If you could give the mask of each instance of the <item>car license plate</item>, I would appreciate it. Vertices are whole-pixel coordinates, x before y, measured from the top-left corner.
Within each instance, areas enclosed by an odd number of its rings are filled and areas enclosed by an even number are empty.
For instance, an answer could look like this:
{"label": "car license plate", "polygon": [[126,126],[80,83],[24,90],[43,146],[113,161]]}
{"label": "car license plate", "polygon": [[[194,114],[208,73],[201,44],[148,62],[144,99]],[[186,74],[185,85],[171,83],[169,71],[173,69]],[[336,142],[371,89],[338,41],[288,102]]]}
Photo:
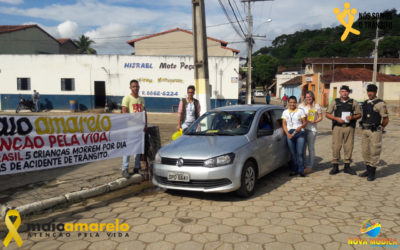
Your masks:
{"label": "car license plate", "polygon": [[190,180],[189,174],[188,173],[174,172],[168,172],[168,181],[174,181],[185,182],[189,182]]}

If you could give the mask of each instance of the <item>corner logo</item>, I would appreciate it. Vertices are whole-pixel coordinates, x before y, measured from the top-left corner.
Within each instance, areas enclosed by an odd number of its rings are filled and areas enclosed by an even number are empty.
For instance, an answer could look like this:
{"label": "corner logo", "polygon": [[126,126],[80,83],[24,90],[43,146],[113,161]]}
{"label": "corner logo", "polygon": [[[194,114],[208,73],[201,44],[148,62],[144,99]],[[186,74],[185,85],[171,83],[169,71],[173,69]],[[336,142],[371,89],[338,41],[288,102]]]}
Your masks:
{"label": "corner logo", "polygon": [[[17,231],[21,223],[21,218],[19,212],[16,210],[9,210],[6,215],[5,218],[5,222],[6,226],[9,231],[3,243],[5,247],[8,247],[9,243],[14,239],[19,247],[23,244],[23,241],[18,232],[19,231]],[[13,224],[10,218],[11,216],[15,216],[16,218],[15,222]]]}
{"label": "corner logo", "polygon": [[371,223],[369,219],[364,221],[360,229],[360,232],[367,235],[371,237],[377,237],[379,234],[381,230],[381,224],[377,223]]}
{"label": "corner logo", "polygon": [[[370,220],[368,219],[363,222],[361,226],[360,231],[362,234],[362,236],[358,237],[349,237],[348,240],[348,245],[364,245],[372,247],[381,247],[394,248],[398,248],[399,246],[397,239],[398,238],[382,238],[378,237],[381,231],[382,227],[380,223],[374,223]],[[366,238],[362,238],[363,234],[364,235],[369,236]]]}
{"label": "corner logo", "polygon": [[[337,18],[342,25],[346,28],[344,32],[341,37],[341,41],[343,42],[347,37],[350,32],[356,35],[360,35],[360,31],[353,28],[352,27],[352,26],[354,22],[356,12],[357,14],[357,9],[354,8],[350,10],[350,3],[346,2],[344,5],[344,9],[341,13],[339,8],[335,8],[333,11],[337,16]],[[348,15],[348,22],[346,23],[345,19]]]}

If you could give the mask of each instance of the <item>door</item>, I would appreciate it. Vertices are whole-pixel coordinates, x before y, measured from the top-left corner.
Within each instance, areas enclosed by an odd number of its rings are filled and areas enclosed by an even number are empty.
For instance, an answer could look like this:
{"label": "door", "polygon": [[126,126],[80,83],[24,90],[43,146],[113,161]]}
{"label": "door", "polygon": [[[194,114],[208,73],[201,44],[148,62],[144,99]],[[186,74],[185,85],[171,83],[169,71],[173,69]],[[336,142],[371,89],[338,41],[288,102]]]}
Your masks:
{"label": "door", "polygon": [[276,155],[276,161],[273,167],[273,169],[275,169],[287,163],[290,158],[290,153],[287,144],[286,140],[286,136],[283,130],[282,125],[282,118],[283,109],[276,109],[272,111],[271,112],[272,116],[272,120],[274,128],[274,133],[272,137],[275,142],[274,154]]}
{"label": "door", "polygon": [[[276,160],[276,155],[274,149],[276,146],[276,140],[273,139],[273,135],[268,135],[266,136],[257,136],[256,143],[256,153],[258,157],[258,161],[260,164],[260,176],[262,176],[271,171],[272,171],[274,163]],[[262,130],[274,130],[273,126],[270,112],[266,111],[261,114],[262,115],[258,118],[257,123],[257,131]]]}
{"label": "door", "polygon": [[94,84],[95,103],[95,108],[104,108],[105,106],[105,100],[106,96],[105,91],[105,82],[103,81],[95,81]]}

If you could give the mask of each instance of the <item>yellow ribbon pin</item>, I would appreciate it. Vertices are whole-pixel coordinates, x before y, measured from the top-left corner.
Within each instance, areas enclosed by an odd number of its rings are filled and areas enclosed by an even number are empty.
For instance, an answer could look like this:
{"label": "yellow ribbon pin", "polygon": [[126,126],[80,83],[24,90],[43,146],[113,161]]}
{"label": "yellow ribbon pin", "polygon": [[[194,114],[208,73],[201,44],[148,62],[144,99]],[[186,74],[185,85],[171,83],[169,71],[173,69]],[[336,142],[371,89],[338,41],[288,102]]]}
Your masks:
{"label": "yellow ribbon pin", "polygon": [[[8,247],[9,244],[14,237],[14,241],[15,240],[19,247],[23,244],[23,241],[18,232],[19,231],[17,231],[21,223],[21,218],[19,212],[16,210],[9,210],[6,215],[5,219],[5,223],[9,231],[3,243],[5,247]],[[13,224],[11,220],[10,221],[10,216],[16,216],[17,218]]]}

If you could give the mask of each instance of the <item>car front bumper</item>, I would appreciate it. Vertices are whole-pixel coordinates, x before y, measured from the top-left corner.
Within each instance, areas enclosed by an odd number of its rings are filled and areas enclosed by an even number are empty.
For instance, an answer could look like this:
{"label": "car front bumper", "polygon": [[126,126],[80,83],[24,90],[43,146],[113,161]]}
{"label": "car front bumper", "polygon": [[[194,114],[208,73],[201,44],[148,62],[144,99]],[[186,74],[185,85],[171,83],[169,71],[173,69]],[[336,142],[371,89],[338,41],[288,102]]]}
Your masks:
{"label": "car front bumper", "polygon": [[[228,192],[236,190],[240,187],[240,174],[237,176],[234,165],[221,166],[212,168],[197,166],[184,166],[180,167],[171,165],[158,164],[156,162],[153,166],[153,184],[162,188],[192,191],[209,192]],[[183,173],[189,174],[190,182],[168,181],[168,172]]]}

